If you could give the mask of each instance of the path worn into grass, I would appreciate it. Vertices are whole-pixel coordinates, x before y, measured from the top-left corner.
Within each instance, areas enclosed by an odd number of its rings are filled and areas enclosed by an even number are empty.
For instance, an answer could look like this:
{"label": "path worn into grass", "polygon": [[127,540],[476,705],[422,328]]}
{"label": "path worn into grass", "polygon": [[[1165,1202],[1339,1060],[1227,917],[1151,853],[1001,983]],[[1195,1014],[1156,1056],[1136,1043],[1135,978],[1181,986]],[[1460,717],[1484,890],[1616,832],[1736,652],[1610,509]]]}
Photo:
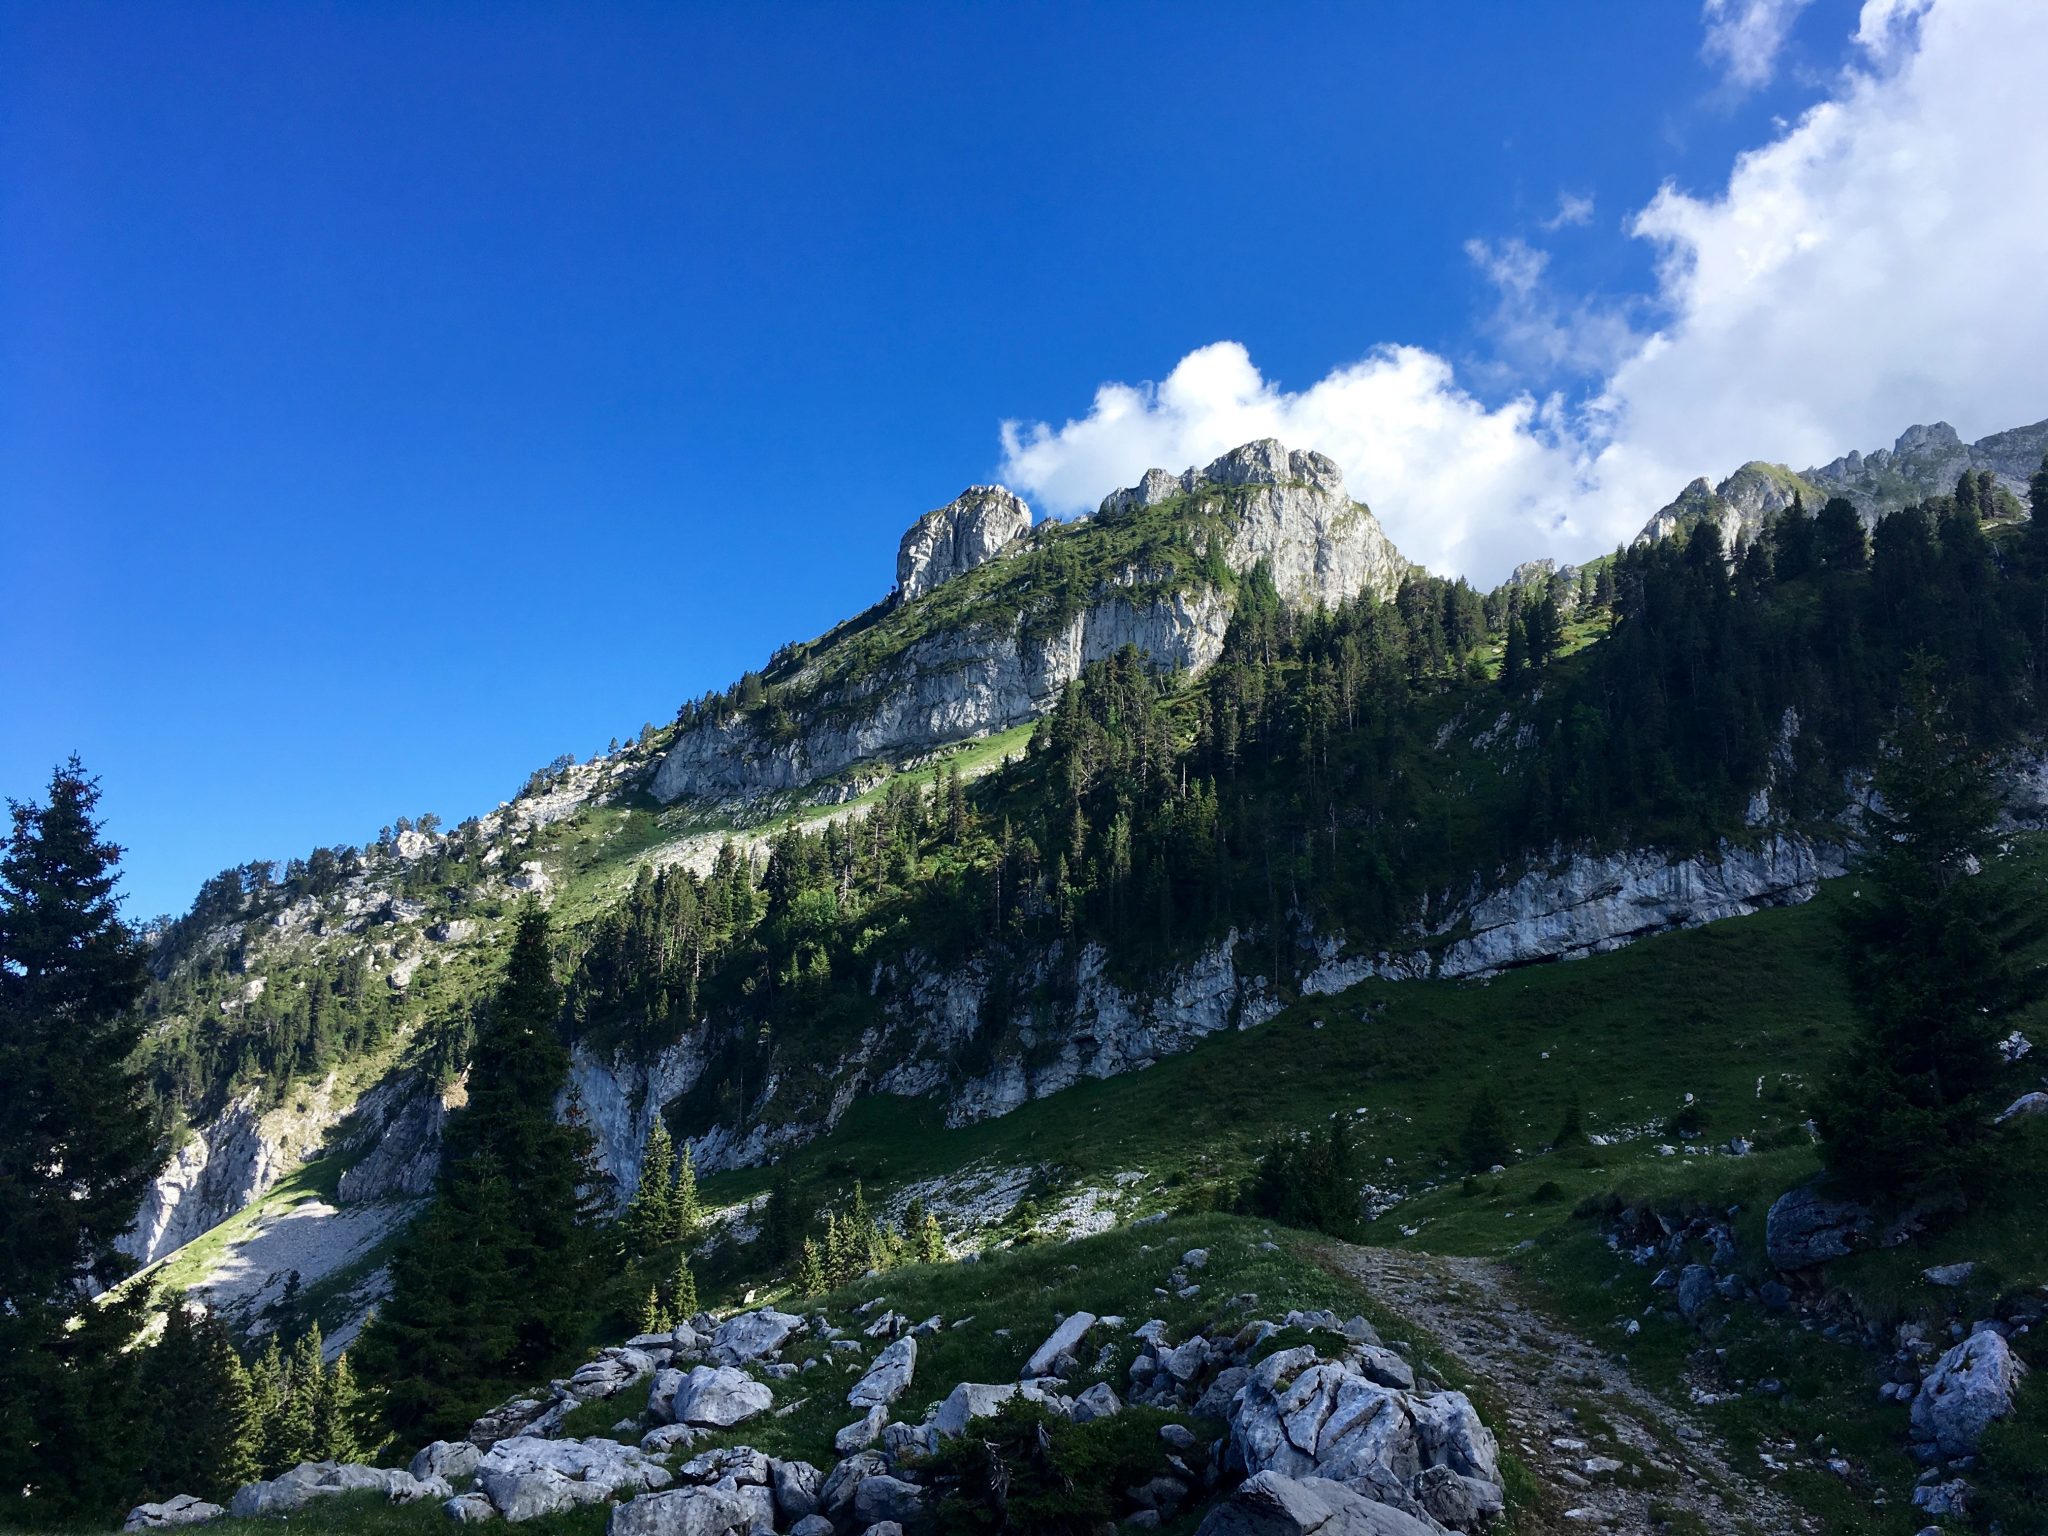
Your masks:
{"label": "path worn into grass", "polygon": [[[1521,1300],[1515,1276],[1496,1262],[1331,1243],[1324,1250],[1330,1262],[1428,1333],[1471,1377],[1485,1382],[1507,1422],[1492,1425],[1504,1442],[1554,1496],[1561,1529],[1645,1533],[1686,1526],[1684,1514],[1717,1536],[1779,1536],[1814,1528],[1779,1496],[1733,1468],[1727,1449],[1710,1430],[1640,1384],[1608,1353]],[[1640,1487],[1585,1464],[1597,1456],[1639,1464],[1646,1475]]]}

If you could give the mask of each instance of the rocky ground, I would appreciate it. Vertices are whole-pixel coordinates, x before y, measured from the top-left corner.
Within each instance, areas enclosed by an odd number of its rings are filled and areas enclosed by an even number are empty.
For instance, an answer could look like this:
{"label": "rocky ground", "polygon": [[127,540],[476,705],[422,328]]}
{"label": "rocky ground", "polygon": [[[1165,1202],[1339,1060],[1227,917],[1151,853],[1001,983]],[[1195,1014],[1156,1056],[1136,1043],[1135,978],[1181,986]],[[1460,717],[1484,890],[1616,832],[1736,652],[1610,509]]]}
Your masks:
{"label": "rocky ground", "polygon": [[[1773,1492],[1734,1469],[1727,1449],[1704,1427],[1636,1381],[1616,1357],[1544,1315],[1523,1300],[1510,1273],[1494,1261],[1330,1244],[1329,1258],[1377,1297],[1427,1330],[1463,1371],[1484,1382],[1499,1408],[1494,1428],[1552,1496],[1566,1525],[1649,1535],[1665,1528],[1675,1510],[1689,1514],[1705,1531],[1741,1536],[1776,1536],[1809,1528],[1808,1523]],[[1595,1403],[1609,1443],[1595,1443],[1586,1420],[1588,1399]],[[1632,1461],[1648,1474],[1640,1483],[1618,1479]]]}

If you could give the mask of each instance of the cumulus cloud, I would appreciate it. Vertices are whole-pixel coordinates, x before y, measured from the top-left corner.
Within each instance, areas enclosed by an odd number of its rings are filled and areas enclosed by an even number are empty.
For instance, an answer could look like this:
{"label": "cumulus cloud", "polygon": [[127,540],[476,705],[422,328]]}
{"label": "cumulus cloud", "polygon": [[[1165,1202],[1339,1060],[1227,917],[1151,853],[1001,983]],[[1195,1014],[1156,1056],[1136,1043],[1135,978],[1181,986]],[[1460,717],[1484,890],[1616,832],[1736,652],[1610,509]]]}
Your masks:
{"label": "cumulus cloud", "polygon": [[1757,90],[1770,82],[1793,22],[1811,0],[1706,0],[1702,13],[1706,28],[1701,55],[1721,69],[1725,83],[1737,91]]}
{"label": "cumulus cloud", "polygon": [[[1413,346],[1385,346],[1299,390],[1264,379],[1243,347],[1227,341],[1193,351],[1158,384],[1104,384],[1086,414],[1062,424],[1005,423],[1003,477],[1053,513],[1073,514],[1154,465],[1179,470],[1261,435],[1329,452],[1405,551],[1433,567],[1491,582],[1531,554],[1583,557],[1623,540],[1694,475],[1721,476],[1752,457],[1802,466],[1886,443],[1910,423],[1946,418],[1971,437],[2048,415],[2048,306],[2039,301],[2048,259],[2048,135],[2038,134],[2038,81],[2048,63],[2048,7],[2026,0],[1868,0],[1855,37],[1856,54],[1826,99],[1734,165],[1724,187],[1702,195],[1667,184],[1627,226],[1657,250],[1657,289],[1641,316],[1624,317],[1550,294],[1542,253],[1520,242],[1481,242],[1472,255],[1503,301],[1493,335],[1505,359],[1519,347],[1535,386],[1496,405],[1480,399],[1445,359]],[[1554,367],[1598,366],[1596,379],[1569,397],[1539,393],[1546,346]]]}

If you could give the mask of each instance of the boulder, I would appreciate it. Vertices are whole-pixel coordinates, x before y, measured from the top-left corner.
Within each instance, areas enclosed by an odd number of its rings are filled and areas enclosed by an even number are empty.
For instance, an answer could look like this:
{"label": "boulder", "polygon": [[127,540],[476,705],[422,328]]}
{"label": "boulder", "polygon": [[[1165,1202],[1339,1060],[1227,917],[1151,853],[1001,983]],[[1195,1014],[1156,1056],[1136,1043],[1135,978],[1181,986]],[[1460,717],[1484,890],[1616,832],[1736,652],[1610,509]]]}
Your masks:
{"label": "boulder", "polygon": [[443,1515],[459,1523],[481,1523],[498,1518],[498,1512],[487,1496],[479,1492],[469,1492],[446,1499],[442,1505]]}
{"label": "boulder", "polygon": [[1682,1316],[1689,1320],[1698,1318],[1713,1302],[1716,1292],[1713,1272],[1708,1266],[1696,1263],[1687,1265],[1680,1274],[1676,1288],[1677,1305]]}
{"label": "boulder", "polygon": [[1022,1373],[1024,1378],[1038,1377],[1053,1373],[1057,1360],[1074,1350],[1097,1321],[1094,1314],[1083,1311],[1071,1314],[1061,1322],[1030,1357]]}
{"label": "boulder", "polygon": [[608,1500],[620,1493],[664,1488],[674,1480],[668,1469],[637,1448],[599,1437],[581,1440],[517,1437],[497,1443],[480,1461],[476,1474],[478,1487],[506,1520],[516,1522]]}
{"label": "boulder", "polygon": [[887,1521],[909,1526],[917,1523],[925,1508],[925,1489],[889,1474],[865,1477],[857,1484],[853,1502],[856,1524],[868,1526]]}
{"label": "boulder", "polygon": [[1946,1456],[1972,1455],[1987,1425],[2011,1412],[2014,1395],[2027,1369],[2002,1336],[1988,1329],[1970,1336],[1943,1355],[1922,1383],[1912,1405],[1911,1420],[1915,1438],[1933,1443]]}
{"label": "boulder", "polygon": [[818,1508],[822,1475],[818,1468],[807,1462],[772,1460],[770,1464],[771,1485],[777,1509],[784,1520],[793,1522],[814,1514]]}
{"label": "boulder", "polygon": [[768,1486],[771,1475],[771,1459],[748,1445],[715,1448],[690,1459],[678,1471],[679,1480],[692,1484],[729,1484],[733,1486]]}
{"label": "boulder", "polygon": [[802,1318],[767,1308],[735,1316],[719,1326],[709,1342],[710,1358],[717,1364],[730,1366],[755,1362],[779,1351],[792,1335],[803,1330],[805,1324]]}
{"label": "boulder", "polygon": [[611,1351],[579,1368],[568,1380],[568,1390],[582,1401],[608,1399],[652,1373],[655,1363],[647,1353],[630,1347]]}
{"label": "boulder", "polygon": [[670,1415],[675,1422],[701,1427],[724,1428],[739,1424],[771,1408],[774,1395],[766,1385],[728,1366],[696,1366],[685,1376],[674,1392]]}
{"label": "boulder", "polygon": [[440,1479],[420,1480],[405,1471],[331,1462],[302,1463],[274,1479],[254,1482],[238,1489],[230,1502],[230,1513],[239,1518],[271,1518],[293,1514],[318,1498],[367,1489],[381,1491],[391,1503],[408,1503],[426,1497],[448,1498],[452,1490]]}
{"label": "boulder", "polygon": [[851,1524],[854,1503],[860,1484],[869,1477],[887,1475],[890,1469],[887,1458],[877,1452],[864,1451],[839,1462],[824,1480],[819,1490],[818,1511],[836,1524]]}
{"label": "boulder", "polygon": [[1122,1411],[1123,1405],[1114,1390],[1106,1383],[1097,1383],[1076,1396],[1072,1418],[1077,1423],[1085,1423],[1114,1416]]}
{"label": "boulder", "polygon": [[1028,1401],[1040,1403],[1056,1411],[1065,1412],[1068,1405],[1065,1400],[1034,1386],[1014,1384],[959,1383],[941,1404],[932,1421],[934,1432],[943,1439],[960,1435],[971,1420],[995,1414],[1011,1397],[1020,1395]]}
{"label": "boulder", "polygon": [[501,1440],[528,1433],[554,1410],[555,1402],[550,1398],[521,1396],[511,1400],[473,1422],[464,1438],[485,1452]]}
{"label": "boulder", "polygon": [[639,1442],[640,1449],[651,1455],[666,1455],[678,1449],[686,1449],[707,1431],[690,1426],[671,1423],[657,1426],[644,1435]]}
{"label": "boulder", "polygon": [[907,1335],[896,1339],[882,1350],[870,1368],[848,1393],[847,1400],[850,1406],[870,1409],[893,1404],[912,1383],[919,1347],[915,1337]]}
{"label": "boulder", "polygon": [[1766,1244],[1769,1260],[1779,1271],[1796,1272],[1844,1256],[1869,1243],[1873,1221],[1867,1209],[1856,1203],[1826,1199],[1810,1185],[1783,1194],[1771,1207],[1766,1218]]}
{"label": "boulder", "polygon": [[1996,1122],[2001,1124],[2017,1118],[2024,1118],[2048,1112],[2048,1093],[2036,1090],[2020,1096],[1996,1117]]}
{"label": "boulder", "polygon": [[1416,1385],[1415,1373],[1409,1363],[1394,1351],[1375,1345],[1359,1345],[1347,1352],[1347,1360],[1367,1379],[1383,1386],[1412,1391]]}
{"label": "boulder", "polygon": [[751,1508],[733,1491],[707,1486],[694,1486],[643,1495],[617,1505],[610,1515],[605,1536],[744,1536],[751,1526]]}
{"label": "boulder", "polygon": [[482,1451],[475,1445],[465,1441],[451,1442],[438,1439],[420,1450],[413,1459],[409,1469],[412,1476],[422,1480],[438,1477],[455,1487],[465,1483],[473,1476],[482,1457]]}
{"label": "boulder", "polygon": [[880,1438],[888,1418],[887,1407],[877,1404],[869,1409],[862,1418],[843,1427],[835,1433],[833,1448],[835,1454],[844,1457],[865,1449]]}
{"label": "boulder", "polygon": [[1246,1480],[1225,1500],[1214,1507],[1198,1528],[1197,1536],[1331,1536],[1433,1536],[1434,1526],[1428,1521],[1371,1500],[1339,1483],[1313,1477],[1294,1479],[1266,1470]]}
{"label": "boulder", "polygon": [[800,1518],[789,1528],[788,1536],[835,1536],[835,1530],[831,1521],[823,1516],[814,1513]]}
{"label": "boulder", "polygon": [[205,1523],[222,1517],[227,1511],[220,1505],[204,1501],[192,1495],[178,1495],[167,1501],[141,1504],[130,1510],[122,1526],[124,1532],[153,1531],[172,1527]]}

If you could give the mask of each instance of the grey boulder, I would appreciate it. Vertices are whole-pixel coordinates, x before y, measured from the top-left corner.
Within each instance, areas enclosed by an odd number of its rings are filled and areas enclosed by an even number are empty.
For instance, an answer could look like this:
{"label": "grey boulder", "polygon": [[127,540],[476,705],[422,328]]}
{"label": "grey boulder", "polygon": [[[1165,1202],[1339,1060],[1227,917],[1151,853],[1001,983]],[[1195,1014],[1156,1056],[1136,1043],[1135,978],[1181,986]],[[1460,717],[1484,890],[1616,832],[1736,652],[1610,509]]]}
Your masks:
{"label": "grey boulder", "polygon": [[805,1328],[804,1319],[770,1308],[765,1308],[733,1317],[719,1326],[710,1341],[710,1357],[718,1364],[730,1366],[758,1361],[780,1350],[788,1339]]}
{"label": "grey boulder", "polygon": [[1082,1311],[1070,1315],[1062,1321],[1030,1357],[1021,1375],[1026,1378],[1051,1374],[1061,1357],[1072,1352],[1096,1322],[1095,1314]]}
{"label": "grey boulder", "polygon": [[467,1482],[474,1474],[483,1454],[477,1446],[466,1441],[451,1442],[438,1439],[420,1450],[413,1459],[409,1469],[412,1476],[422,1481],[438,1476],[454,1486]]}
{"label": "grey boulder", "polygon": [[1207,1515],[1196,1536],[1436,1536],[1432,1523],[1395,1508],[1375,1502],[1340,1483],[1313,1477],[1295,1479],[1267,1470],[1252,1476]]}
{"label": "grey boulder", "polygon": [[885,1473],[861,1479],[856,1489],[853,1504],[856,1523],[865,1526],[890,1521],[903,1525],[915,1524],[925,1508],[925,1492],[921,1487]]}
{"label": "grey boulder", "polygon": [[677,1423],[714,1428],[732,1427],[770,1409],[774,1398],[768,1386],[728,1366],[695,1366],[674,1390],[670,1416]]}
{"label": "grey boulder", "polygon": [[751,1508],[735,1492],[712,1486],[694,1486],[642,1495],[613,1507],[606,1529],[607,1536],[741,1536],[751,1528]]}
{"label": "grey boulder", "polygon": [[2002,1336],[1988,1329],[1970,1336],[1944,1354],[1922,1383],[1911,1407],[1911,1422],[1916,1438],[1934,1443],[1946,1456],[1972,1455],[1987,1425],[2011,1412],[2014,1395],[2027,1369]]}
{"label": "grey boulder", "polygon": [[870,1409],[893,1404],[912,1383],[919,1346],[914,1336],[906,1335],[896,1339],[882,1350],[870,1368],[849,1391],[847,1399],[849,1405],[857,1408]]}
{"label": "grey boulder", "polygon": [[368,1489],[382,1492],[392,1503],[408,1503],[426,1497],[446,1498],[453,1491],[440,1479],[420,1480],[405,1471],[342,1463],[302,1463],[276,1478],[245,1485],[237,1490],[230,1503],[230,1511],[236,1518],[271,1518],[295,1513],[317,1498]]}
{"label": "grey boulder", "polygon": [[1771,1207],[1766,1217],[1766,1249],[1771,1264],[1781,1271],[1795,1272],[1844,1256],[1868,1244],[1873,1224],[1869,1211],[1856,1203],[1826,1199],[1810,1185],[1783,1194]]}
{"label": "grey boulder", "polygon": [[637,1448],[602,1438],[554,1440],[535,1437],[517,1437],[497,1443],[483,1458],[477,1469],[477,1485],[506,1520],[517,1522],[609,1500],[617,1494],[665,1487],[674,1480],[669,1470]]}
{"label": "grey boulder", "polygon": [[130,1510],[122,1526],[124,1532],[152,1531],[181,1526],[205,1523],[222,1517],[226,1512],[223,1506],[201,1500],[191,1495],[178,1495],[167,1501],[141,1504]]}

